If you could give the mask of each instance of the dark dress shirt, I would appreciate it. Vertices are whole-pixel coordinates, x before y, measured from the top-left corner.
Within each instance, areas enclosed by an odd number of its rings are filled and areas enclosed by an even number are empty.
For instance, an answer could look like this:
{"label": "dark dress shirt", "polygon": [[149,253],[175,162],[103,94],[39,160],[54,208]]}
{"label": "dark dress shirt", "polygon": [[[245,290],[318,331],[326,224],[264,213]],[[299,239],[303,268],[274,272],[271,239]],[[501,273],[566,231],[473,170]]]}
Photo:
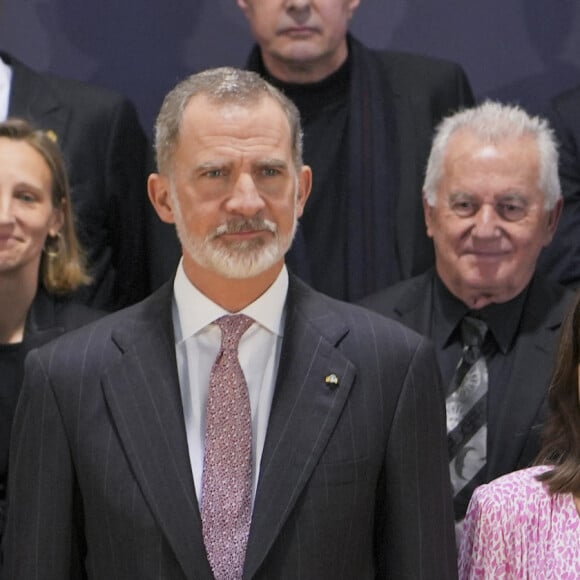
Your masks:
{"label": "dark dress shirt", "polygon": [[436,347],[436,352],[444,387],[449,385],[461,356],[462,344],[460,327],[463,317],[468,314],[484,321],[488,326],[488,332],[483,347],[486,358],[489,380],[487,421],[488,425],[488,445],[493,445],[496,415],[488,410],[500,408],[502,398],[509,387],[514,353],[514,349],[528,292],[529,285],[515,297],[507,302],[490,304],[478,310],[471,310],[448,290],[439,277],[435,275],[433,287],[433,310],[430,335]]}

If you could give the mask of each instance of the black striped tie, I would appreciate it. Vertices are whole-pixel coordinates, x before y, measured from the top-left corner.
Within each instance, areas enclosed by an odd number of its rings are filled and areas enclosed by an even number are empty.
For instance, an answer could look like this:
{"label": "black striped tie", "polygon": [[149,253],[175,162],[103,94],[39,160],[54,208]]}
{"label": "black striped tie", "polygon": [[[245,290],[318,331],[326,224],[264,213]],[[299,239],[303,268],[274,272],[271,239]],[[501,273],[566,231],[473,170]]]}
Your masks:
{"label": "black striped tie", "polygon": [[462,355],[448,389],[446,404],[447,418],[448,447],[450,462],[450,475],[454,498],[455,520],[463,519],[473,490],[484,481],[486,458],[487,434],[487,407],[488,373],[485,357],[481,349],[488,329],[486,323],[474,317],[466,316],[461,324],[463,347]]}

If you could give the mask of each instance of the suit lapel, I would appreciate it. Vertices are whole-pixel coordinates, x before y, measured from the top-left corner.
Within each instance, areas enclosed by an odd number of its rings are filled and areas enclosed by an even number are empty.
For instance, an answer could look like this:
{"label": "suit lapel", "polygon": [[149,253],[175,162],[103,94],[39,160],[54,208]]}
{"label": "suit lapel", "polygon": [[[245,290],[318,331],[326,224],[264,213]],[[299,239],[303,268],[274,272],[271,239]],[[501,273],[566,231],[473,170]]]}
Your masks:
{"label": "suit lapel", "polygon": [[[558,295],[546,286],[540,279],[536,279],[531,287],[523,315],[511,373],[508,385],[497,385],[503,392],[499,408],[487,410],[491,414],[497,414],[497,422],[494,429],[496,443],[488,459],[488,477],[492,478],[512,470],[515,465],[521,466],[520,459],[530,436],[537,441],[532,445],[537,445],[538,432],[531,432],[531,428],[534,424],[542,421],[548,388],[553,368],[558,335],[571,294]],[[546,306],[550,307],[550,311],[546,314]]]}
{"label": "suit lapel", "polygon": [[163,289],[142,305],[138,323],[133,326],[124,324],[112,337],[123,353],[122,357],[108,369],[102,384],[105,397],[108,403],[122,443],[136,478],[149,505],[183,569],[188,579],[211,579],[212,575],[206,557],[201,530],[201,523],[190,464],[177,372],[171,316],[172,284],[167,284]]}
{"label": "suit lapel", "polygon": [[[343,320],[330,309],[321,297],[295,280],[290,285],[284,341],[280,361],[277,384],[269,420],[268,431],[264,448],[247,552],[244,578],[253,577],[276,539],[310,477],[325,448],[349,394],[356,372],[353,364],[342,355],[336,346],[349,330]],[[338,385],[325,378],[334,373],[338,379]]]}
{"label": "suit lapel", "polygon": [[417,140],[418,131],[413,113],[413,107],[409,99],[403,97],[395,92],[393,100],[396,108],[396,114],[392,116],[397,120],[397,125],[396,135],[399,143],[397,149],[400,153],[398,161],[399,193],[396,200],[397,204],[396,209],[396,227],[397,246],[402,280],[407,279],[414,275],[413,265],[416,261],[414,254],[417,249],[416,238],[419,233],[424,235],[424,223],[422,215],[417,215],[417,196],[421,194],[422,185],[416,177],[422,175],[423,167],[417,167],[419,156]]}
{"label": "suit lapel", "polygon": [[56,323],[55,308],[55,304],[47,295],[45,291],[40,287],[31,306],[26,323],[25,339],[28,349],[36,348],[59,336],[65,332],[64,325]]}
{"label": "suit lapel", "polygon": [[429,155],[431,132],[424,129],[434,125],[434,118],[424,116],[424,111],[431,111],[429,104],[423,103],[426,95],[418,94],[401,94],[397,87],[398,83],[396,79],[390,79],[389,84],[392,90],[395,112],[392,117],[396,123],[395,134],[397,143],[394,149],[398,152],[397,162],[398,192],[396,199],[396,234],[398,255],[402,280],[411,278],[424,270],[434,263],[433,243],[427,238],[425,222],[420,200],[423,186],[422,179],[425,169],[424,165]]}
{"label": "suit lapel", "polygon": [[422,335],[429,336],[431,328],[431,319],[433,311],[433,292],[434,270],[432,269],[424,274],[413,279],[413,285],[407,285],[403,294],[400,295],[398,300],[394,305],[393,310],[403,324]]}

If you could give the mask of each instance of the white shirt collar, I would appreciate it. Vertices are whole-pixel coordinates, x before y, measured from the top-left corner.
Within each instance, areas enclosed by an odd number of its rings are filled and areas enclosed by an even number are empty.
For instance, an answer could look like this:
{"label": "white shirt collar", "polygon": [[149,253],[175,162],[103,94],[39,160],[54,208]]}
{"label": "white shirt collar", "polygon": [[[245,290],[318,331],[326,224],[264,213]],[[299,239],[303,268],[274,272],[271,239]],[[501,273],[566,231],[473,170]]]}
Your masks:
{"label": "white shirt collar", "polygon": [[0,121],[5,121],[8,116],[11,87],[12,77],[12,68],[0,57]]}
{"label": "white shirt collar", "polygon": [[[174,282],[174,311],[175,333],[176,344],[199,332],[220,317],[229,313],[197,289],[188,279],[183,268],[183,261],[180,259]],[[289,278],[286,266],[284,265],[275,281],[259,298],[245,308],[240,312],[250,317],[275,335],[283,336],[285,306],[289,282]]]}

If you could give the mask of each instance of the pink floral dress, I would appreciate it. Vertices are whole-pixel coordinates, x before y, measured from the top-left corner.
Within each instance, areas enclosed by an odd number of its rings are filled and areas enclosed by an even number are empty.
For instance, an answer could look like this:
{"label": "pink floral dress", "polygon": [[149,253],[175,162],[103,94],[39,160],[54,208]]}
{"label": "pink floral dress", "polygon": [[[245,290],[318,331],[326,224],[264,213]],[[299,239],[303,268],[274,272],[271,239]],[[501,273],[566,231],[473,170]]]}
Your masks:
{"label": "pink floral dress", "polygon": [[534,477],[549,468],[541,466],[526,469],[506,475],[476,489],[467,512],[459,558],[459,580],[474,579],[498,580],[503,579],[539,579],[580,580],[580,519],[571,494],[561,494],[549,495],[545,486]]}

